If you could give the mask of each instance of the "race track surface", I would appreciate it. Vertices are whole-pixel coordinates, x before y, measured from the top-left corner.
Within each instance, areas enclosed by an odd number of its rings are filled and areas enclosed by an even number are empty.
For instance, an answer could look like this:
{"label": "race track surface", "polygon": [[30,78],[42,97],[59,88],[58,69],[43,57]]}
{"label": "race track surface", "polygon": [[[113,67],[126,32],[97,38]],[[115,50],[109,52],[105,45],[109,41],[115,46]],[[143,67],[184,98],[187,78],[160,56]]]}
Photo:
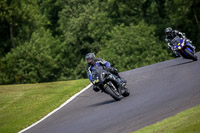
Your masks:
{"label": "race track surface", "polygon": [[[118,102],[116,102],[109,96],[100,92],[96,93],[90,88],[76,98],[70,103],[37,125],[26,131],[28,133],[128,133],[132,131],[135,131],[146,126],[162,120],[166,118],[174,115],[182,111],[195,106],[200,105],[200,61],[193,61],[180,58],[175,59],[135,69],[121,73],[121,76],[127,79],[131,95],[129,97],[125,98]],[[197,54],[199,60],[200,58],[200,54]]]}

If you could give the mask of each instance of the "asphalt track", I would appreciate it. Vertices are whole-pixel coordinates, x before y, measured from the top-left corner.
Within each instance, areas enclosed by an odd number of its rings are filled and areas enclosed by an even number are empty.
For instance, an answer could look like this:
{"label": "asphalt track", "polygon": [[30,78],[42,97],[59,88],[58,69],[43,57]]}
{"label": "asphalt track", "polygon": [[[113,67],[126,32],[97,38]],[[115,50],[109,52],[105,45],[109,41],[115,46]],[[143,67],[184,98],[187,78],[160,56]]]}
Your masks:
{"label": "asphalt track", "polygon": [[[131,94],[128,98],[123,98],[120,102],[116,102],[109,96],[101,92],[96,93],[90,88],[61,109],[37,125],[26,131],[28,133],[126,133],[137,130],[146,126],[162,120],[166,118],[174,115],[182,111],[195,106],[200,105],[200,61],[193,61],[180,58],[175,59],[135,69],[121,73],[121,76],[127,79]],[[198,54],[198,58],[200,59],[200,54]]]}

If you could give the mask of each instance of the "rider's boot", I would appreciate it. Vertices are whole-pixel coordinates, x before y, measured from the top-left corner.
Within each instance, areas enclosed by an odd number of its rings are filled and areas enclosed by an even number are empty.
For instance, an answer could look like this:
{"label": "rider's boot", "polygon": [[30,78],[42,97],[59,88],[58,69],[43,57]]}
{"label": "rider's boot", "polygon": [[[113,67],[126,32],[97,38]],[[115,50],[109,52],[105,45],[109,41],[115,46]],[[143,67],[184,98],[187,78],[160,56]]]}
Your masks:
{"label": "rider's boot", "polygon": [[94,85],[93,86],[93,90],[96,92],[100,91],[99,87],[98,87]]}
{"label": "rider's boot", "polygon": [[173,52],[178,58],[179,55],[177,51],[173,50]]}

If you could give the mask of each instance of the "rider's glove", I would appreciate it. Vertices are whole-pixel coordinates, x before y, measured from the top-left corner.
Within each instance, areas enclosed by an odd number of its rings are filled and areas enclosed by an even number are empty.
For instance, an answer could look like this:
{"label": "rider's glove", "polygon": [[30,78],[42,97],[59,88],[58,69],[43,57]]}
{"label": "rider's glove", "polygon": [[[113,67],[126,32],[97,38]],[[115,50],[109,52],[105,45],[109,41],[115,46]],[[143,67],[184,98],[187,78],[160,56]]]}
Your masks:
{"label": "rider's glove", "polygon": [[115,68],[113,68],[113,72],[116,74],[118,74],[118,70]]}
{"label": "rider's glove", "polygon": [[96,84],[96,80],[94,80],[91,82],[95,85]]}
{"label": "rider's glove", "polygon": [[190,43],[191,45],[192,43],[192,41],[188,39],[186,41]]}
{"label": "rider's glove", "polygon": [[92,82],[94,85],[98,83],[99,81],[98,77],[97,79],[92,81]]}
{"label": "rider's glove", "polygon": [[117,69],[112,67],[106,69],[108,70],[108,71],[114,74],[118,74]]}

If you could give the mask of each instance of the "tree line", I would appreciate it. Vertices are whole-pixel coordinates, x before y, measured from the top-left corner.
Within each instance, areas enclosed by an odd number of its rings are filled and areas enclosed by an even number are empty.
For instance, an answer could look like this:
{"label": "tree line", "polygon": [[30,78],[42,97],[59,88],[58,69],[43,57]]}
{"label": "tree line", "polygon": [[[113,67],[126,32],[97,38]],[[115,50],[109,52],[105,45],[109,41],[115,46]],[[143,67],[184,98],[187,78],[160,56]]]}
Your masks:
{"label": "tree line", "polygon": [[48,82],[62,80],[67,80],[83,78],[87,77],[85,70],[86,63],[84,59],[85,55],[90,52],[96,53],[97,57],[103,58],[109,62],[120,71],[124,71],[166,60],[173,58],[172,52],[168,50],[164,40],[165,36],[164,29],[169,26],[185,33],[187,37],[191,39],[198,50],[200,49],[200,7],[200,1],[190,0],[180,1],[182,0],[142,0],[140,1],[126,0],[46,0],[1,0],[0,5],[0,84],[32,83],[43,82]]}

